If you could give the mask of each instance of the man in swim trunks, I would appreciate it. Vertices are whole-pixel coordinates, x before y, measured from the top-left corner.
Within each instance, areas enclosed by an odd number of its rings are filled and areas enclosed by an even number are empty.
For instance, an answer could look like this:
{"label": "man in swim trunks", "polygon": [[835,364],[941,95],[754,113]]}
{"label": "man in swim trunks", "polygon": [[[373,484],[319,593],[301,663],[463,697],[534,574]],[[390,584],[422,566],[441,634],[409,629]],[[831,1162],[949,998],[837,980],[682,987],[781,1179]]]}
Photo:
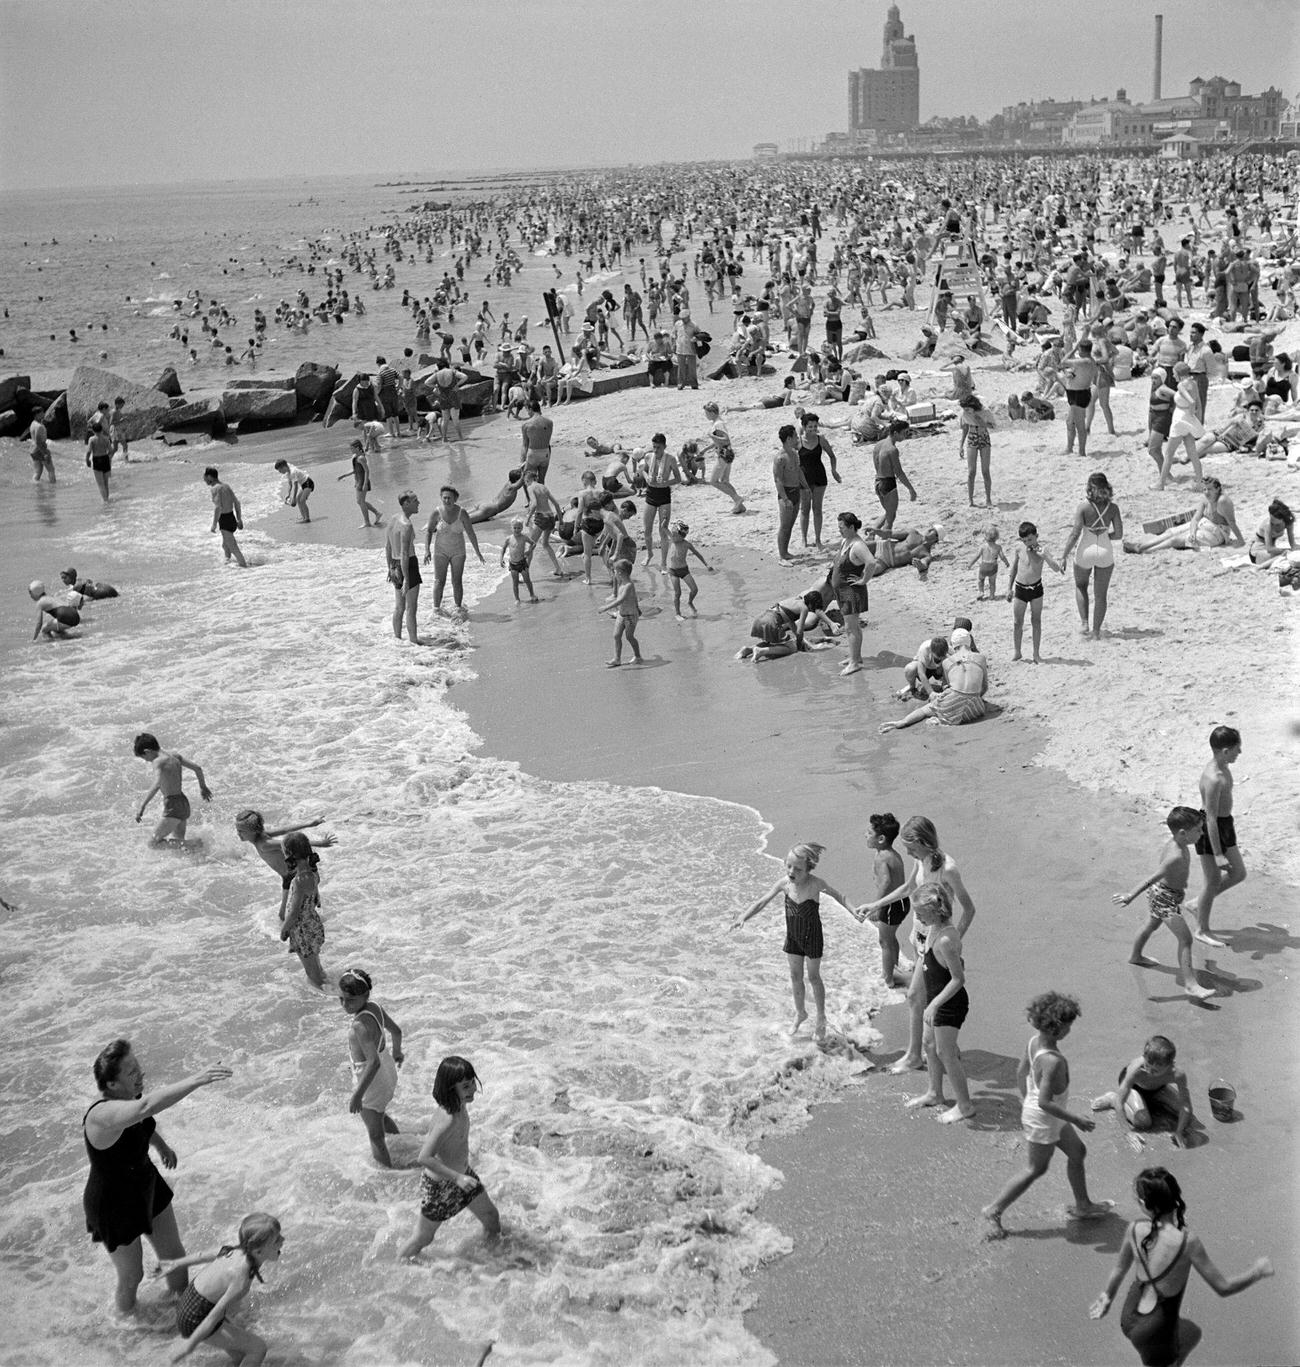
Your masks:
{"label": "man in swim trunks", "polygon": [[210,489],[213,503],[213,518],[211,530],[214,534],[220,529],[226,564],[233,559],[240,568],[247,568],[247,563],[234,535],[235,531],[243,528],[241,507],[239,501],[230,487],[220,481],[217,468],[209,466],[204,471],[203,479]]}
{"label": "man in swim trunks", "polygon": [[86,466],[91,469],[102,499],[105,504],[109,501],[109,482],[112,466],[113,442],[104,429],[103,419],[97,414],[91,420],[91,429],[87,441],[85,460]]}
{"label": "man in swim trunks", "polygon": [[659,526],[661,559],[661,571],[666,572],[668,537],[667,531],[671,513],[671,485],[682,483],[682,473],[677,458],[667,451],[665,434],[658,432],[652,436],[652,450],[646,464],[646,486],[644,492],[643,530],[647,565],[651,564],[653,548],[653,531],[656,518]]}
{"label": "man in swim trunks", "polygon": [[544,481],[551,459],[551,445],[554,423],[551,418],[542,414],[540,401],[535,398],[528,403],[529,417],[521,425],[522,457],[526,470],[534,470]]}
{"label": "man in swim trunks", "polygon": [[779,560],[784,563],[794,563],[789,551],[789,543],[798,512],[801,497],[808,487],[807,480],[800,463],[797,429],[793,424],[785,424],[777,431],[781,447],[773,462],[772,470],[778,501],[778,517],[777,545]]}
{"label": "man in swim trunks", "polygon": [[200,766],[184,759],[180,754],[162,750],[156,738],[148,732],[136,736],[133,746],[134,755],[153,766],[155,774],[154,782],[138,808],[136,822],[141,823],[145,810],[155,794],[161,791],[163,798],[163,813],[150,841],[156,845],[172,840],[184,845],[187,823],[191,810],[189,802],[182,790],[183,769],[189,769],[197,776],[201,799],[211,801],[212,796]]}
{"label": "man in swim trunks", "polygon": [[1092,340],[1086,336],[1078,342],[1077,354],[1066,359],[1063,366],[1066,401],[1067,442],[1066,455],[1073,454],[1077,437],[1080,457],[1086,457],[1087,433],[1087,412],[1093,400],[1093,387],[1097,379],[1098,368],[1092,358]]}
{"label": "man in swim trunks", "polygon": [[1233,777],[1230,767],[1242,754],[1241,735],[1236,728],[1222,725],[1214,728],[1209,739],[1212,757],[1199,779],[1205,828],[1195,845],[1206,883],[1197,902],[1194,938],[1209,946],[1222,947],[1224,942],[1211,934],[1208,922],[1216,896],[1246,880],[1246,869],[1236,839],[1233,815]]}
{"label": "man in swim trunks", "polygon": [[413,491],[407,490],[398,498],[399,512],[390,522],[387,534],[385,551],[388,577],[396,593],[391,625],[394,636],[401,641],[404,620],[409,643],[420,645],[417,624],[419,589],[422,579],[415,547],[415,536],[411,519],[419,510],[419,498]]}

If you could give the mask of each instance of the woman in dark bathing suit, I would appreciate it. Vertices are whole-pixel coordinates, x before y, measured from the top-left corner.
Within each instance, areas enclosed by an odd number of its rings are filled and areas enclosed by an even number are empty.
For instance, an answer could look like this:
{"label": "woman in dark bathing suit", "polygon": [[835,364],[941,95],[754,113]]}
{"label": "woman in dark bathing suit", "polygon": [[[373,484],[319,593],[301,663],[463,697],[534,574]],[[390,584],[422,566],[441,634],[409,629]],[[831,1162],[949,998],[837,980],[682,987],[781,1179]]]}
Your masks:
{"label": "woman in dark bathing suit", "polygon": [[823,504],[828,478],[823,459],[823,453],[830,461],[830,476],[838,483],[842,483],[833,449],[819,430],[819,416],[812,411],[803,414],[799,453],[800,467],[809,487],[800,490],[799,519],[803,545],[807,547],[810,513],[812,519],[815,546],[822,547]]}

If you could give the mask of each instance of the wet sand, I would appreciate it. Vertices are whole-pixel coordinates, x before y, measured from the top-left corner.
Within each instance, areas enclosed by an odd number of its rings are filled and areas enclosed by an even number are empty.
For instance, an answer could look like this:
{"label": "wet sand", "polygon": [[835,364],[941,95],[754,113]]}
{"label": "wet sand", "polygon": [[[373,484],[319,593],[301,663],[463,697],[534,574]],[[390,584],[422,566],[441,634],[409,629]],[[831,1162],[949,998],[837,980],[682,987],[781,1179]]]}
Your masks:
{"label": "wet sand", "polygon": [[[746,625],[791,579],[751,553],[710,549],[726,568],[701,578],[701,618],[677,624],[668,608],[641,624],[647,667],[604,670],[610,627],[593,610],[605,591],[570,581],[544,607],[515,609],[503,588],[475,613],[483,626],[519,618],[508,630],[475,629],[475,681],[456,696],[488,749],[545,778],[653,785],[755,805],[774,828],[767,848],[779,857],[798,838],[826,844],[822,872],[851,896],[868,897],[870,863],[861,834],[870,811],[929,814],[961,866],[979,910],[966,945],[972,1011],[962,1037],[979,1113],[970,1126],[943,1127],[901,1105],[922,1089],[923,1076],[867,1075],[855,1100],[818,1109],[806,1130],[761,1145],[760,1154],[786,1176],[758,1212],[794,1237],[795,1252],[759,1273],[749,1327],[784,1363],[1114,1363],[1132,1354],[1118,1333],[1118,1308],[1098,1326],[1086,1318],[1133,1210],[1131,1180],[1142,1165],[1165,1164],[1183,1181],[1193,1223],[1222,1267],[1237,1271],[1263,1252],[1273,1257],[1280,1276],[1221,1306],[1201,1284],[1188,1295],[1187,1314],[1206,1329],[1200,1362],[1294,1362],[1300,1335],[1286,1269],[1297,1265],[1297,1188],[1291,1120],[1298,1071],[1290,1043],[1298,1005],[1290,972],[1294,891],[1258,875],[1224,898],[1215,918],[1234,943],[1195,957],[1217,994],[1205,1007],[1187,1001],[1172,980],[1173,937],[1157,936],[1149,949],[1162,966],[1141,971],[1124,963],[1142,908],[1116,909],[1108,898],[1147,872],[1162,837],[1142,802],[1084,791],[1032,762],[1043,741],[1029,725],[996,717],[957,731],[926,726],[881,738],[875,727],[898,707],[886,700],[908,646],[933,626],[891,606],[891,575],[873,582],[864,677],[840,679],[838,649],[755,666],[733,662]],[[986,1245],[978,1210],[1024,1162],[1013,1077],[1028,1034],[1024,1002],[1049,987],[1078,994],[1084,1013],[1066,1046],[1077,1103],[1112,1086],[1116,1070],[1158,1029],[1174,1038],[1209,1142],[1182,1152],[1158,1134],[1135,1156],[1113,1116],[1103,1115],[1090,1141],[1089,1182],[1094,1198],[1119,1199],[1119,1214],[1098,1224],[1067,1224],[1063,1160],[1007,1214],[1008,1241]],[[757,983],[780,1020],[790,1011],[777,923],[771,912],[751,924]],[[1222,1075],[1237,1085],[1240,1121],[1226,1126],[1210,1118],[1205,1089]],[[835,984],[837,939],[874,933],[829,912],[824,977]],[[902,1006],[882,1010],[880,1061],[896,1058],[907,1026]],[[664,587],[638,569],[642,606],[664,606]],[[763,889],[736,888],[736,907],[718,908],[719,939],[732,915]]]}

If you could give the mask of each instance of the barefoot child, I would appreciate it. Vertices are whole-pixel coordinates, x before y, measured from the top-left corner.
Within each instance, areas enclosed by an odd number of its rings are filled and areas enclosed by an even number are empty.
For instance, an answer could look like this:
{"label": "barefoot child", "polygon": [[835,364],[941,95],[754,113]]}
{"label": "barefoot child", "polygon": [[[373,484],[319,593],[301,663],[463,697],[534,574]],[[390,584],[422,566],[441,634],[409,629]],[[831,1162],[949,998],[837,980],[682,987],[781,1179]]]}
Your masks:
{"label": "barefoot child", "polygon": [[[870,814],[867,844],[874,850],[873,871],[877,901],[884,901],[904,883],[904,867],[901,856],[892,848],[901,828],[893,813]],[[894,986],[899,963],[898,928],[909,914],[910,902],[906,896],[886,902],[864,917],[876,925],[881,951],[882,977],[887,985]]]}
{"label": "barefoot child", "polygon": [[1201,1000],[1213,996],[1213,990],[1200,985],[1196,979],[1191,955],[1192,935],[1182,916],[1182,906],[1190,874],[1190,848],[1202,835],[1205,823],[1200,813],[1184,806],[1175,806],[1165,821],[1172,837],[1161,851],[1161,863],[1158,870],[1128,894],[1114,893],[1111,901],[1127,907],[1143,890],[1147,891],[1149,917],[1133,944],[1129,962],[1139,966],[1150,966],[1153,962],[1142,953],[1147,942],[1162,923],[1168,926],[1178,943],[1179,978],[1187,995]]}
{"label": "barefoot child", "polygon": [[984,539],[972,560],[968,563],[967,568],[979,563],[979,569],[977,581],[977,600],[995,599],[997,590],[996,585],[999,561],[1003,564],[1009,564],[999,544],[999,530],[995,527],[990,527],[985,532]]}
{"label": "barefoot child", "polygon": [[441,1111],[434,1118],[417,1159],[423,1170],[420,1191],[420,1206],[412,1234],[399,1253],[400,1259],[413,1259],[433,1240],[441,1223],[447,1221],[467,1207],[481,1223],[491,1241],[500,1235],[499,1213],[469,1163],[469,1118],[467,1108],[481,1085],[471,1064],[461,1056],[444,1057],[438,1068],[431,1094]]}
{"label": "barefoot child", "polygon": [[1205,883],[1197,904],[1194,938],[1213,947],[1223,947],[1224,942],[1211,933],[1209,923],[1212,907],[1217,896],[1245,880],[1247,872],[1237,841],[1232,813],[1234,782],[1230,767],[1242,754],[1242,740],[1239,730],[1222,724],[1214,728],[1209,737],[1212,758],[1202,773],[1199,784],[1203,807],[1204,829],[1196,844]]}
{"label": "barefoot child", "polygon": [[261,1283],[260,1267],[281,1257],[284,1240],[278,1219],[257,1211],[240,1222],[237,1244],[160,1263],[159,1275],[200,1265],[201,1269],[181,1294],[176,1310],[176,1325],[183,1342],[170,1360],[179,1362],[204,1343],[220,1348],[241,1367],[259,1367],[268,1349],[265,1340],[229,1321],[228,1314],[247,1295],[254,1279]]}
{"label": "barefoot child", "polygon": [[1135,1179],[1135,1194],[1146,1216],[1128,1225],[1115,1266],[1105,1288],[1090,1308],[1090,1318],[1099,1319],[1106,1315],[1123,1280],[1136,1259],[1140,1265],[1122,1309],[1120,1327],[1146,1365],[1184,1363],[1196,1340],[1180,1343],[1180,1308],[1193,1267],[1220,1297],[1233,1295],[1275,1273],[1269,1258],[1259,1257],[1245,1273],[1227,1277],[1212,1261],[1198,1236],[1189,1234],[1185,1226],[1185,1205],[1177,1178],[1162,1167],[1144,1169]]}
{"label": "barefoot child", "polygon": [[1152,1129],[1158,1114],[1173,1118],[1172,1136],[1175,1147],[1182,1147],[1186,1141],[1186,1133],[1194,1117],[1185,1072],[1175,1066],[1176,1048],[1164,1035],[1153,1035],[1144,1046],[1143,1052],[1120,1071],[1118,1089],[1095,1098],[1090,1105],[1093,1112],[1114,1108],[1137,1131],[1147,1131]]}
{"label": "barefoot child", "polygon": [[614,594],[597,610],[602,613],[613,611],[618,615],[614,631],[614,658],[606,663],[607,669],[621,666],[622,646],[625,637],[633,653],[634,663],[643,663],[636,635],[636,626],[640,613],[639,604],[635,587],[631,581],[633,563],[625,558],[615,562],[614,568],[616,581]]}
{"label": "barefoot child", "polygon": [[[253,809],[243,809],[235,817],[236,833],[241,842],[252,843],[260,857],[281,879],[282,891],[279,918],[283,921],[292,880],[280,838],[293,833],[308,830],[320,825],[324,818],[301,824],[269,831],[265,828],[263,814]],[[325,833],[312,842],[313,848],[330,848],[337,842],[332,833]]]}
{"label": "barefoot child", "polygon": [[900,699],[913,698],[928,700],[945,687],[944,662],[949,652],[949,642],[946,637],[936,636],[921,643],[914,659],[905,666],[904,674],[906,686],[895,695]]}
{"label": "barefoot child", "polygon": [[[913,921],[927,933],[926,945],[919,966],[924,982],[923,1044],[928,1074],[927,1091],[905,1103],[908,1109],[942,1107],[937,1119],[947,1125],[974,1117],[975,1108],[970,1096],[958,1041],[959,1031],[969,1011],[961,948],[961,938],[952,924],[952,902],[945,888],[932,882],[920,888],[912,900]],[[955,1101],[950,1105],[943,1089],[945,1076],[952,1084]]]}
{"label": "barefoot child", "polygon": [[693,615],[696,611],[694,605],[698,592],[698,584],[688,569],[688,555],[695,555],[710,573],[712,568],[693,544],[686,538],[690,528],[685,522],[678,520],[670,524],[667,560],[667,571],[672,580],[674,599],[674,612],[677,619],[682,621],[681,592],[683,581],[689,590],[688,607]]}
{"label": "barefoot child", "polygon": [[[341,1006],[352,1019],[349,1035],[349,1048],[354,1079],[354,1088],[348,1111],[361,1116],[369,1137],[372,1154],[381,1167],[392,1168],[392,1162],[384,1135],[400,1133],[397,1124],[386,1112],[395,1092],[398,1077],[397,1070],[404,1060],[401,1029],[382,1006],[370,1000],[372,980],[365,970],[349,968],[338,979]],[[387,1048],[385,1031],[391,1038],[391,1051]]]}
{"label": "barefoot child", "polygon": [[317,988],[324,988],[324,975],[318,957],[324,942],[324,931],[319,912],[319,880],[316,870],[319,860],[306,836],[297,831],[285,837],[283,847],[290,883],[280,939],[289,943],[291,951],[299,956],[309,981]]}
{"label": "barefoot child", "polygon": [[849,905],[843,895],[813,872],[824,850],[822,845],[801,842],[788,852],[786,859],[786,876],[777,882],[770,892],[731,924],[730,930],[738,929],[779,895],[784,894],[786,929],[784,948],[790,971],[796,1017],[790,1034],[795,1035],[807,1019],[804,972],[812,988],[816,1013],[814,1035],[819,1042],[826,1037],[825,991],[821,973],[823,934],[820,912],[820,898],[823,893],[847,909]]}
{"label": "barefoot child", "polygon": [[163,797],[163,814],[151,837],[151,843],[157,845],[172,840],[184,845],[187,823],[191,810],[189,801],[182,791],[183,770],[188,769],[197,776],[201,799],[209,802],[212,796],[200,766],[184,759],[180,754],[162,750],[156,738],[151,733],[141,733],[134,738],[133,753],[151,765],[156,773],[154,783],[142,801],[137,812],[136,823],[141,823],[145,811],[155,794],[161,790]]}
{"label": "barefoot child", "polygon": [[1000,1220],[1004,1211],[1047,1171],[1055,1150],[1059,1148],[1067,1158],[1067,1177],[1076,1202],[1066,1213],[1073,1219],[1102,1219],[1113,1207],[1113,1202],[1093,1203],[1087,1191],[1084,1161],[1087,1150],[1076,1130],[1093,1131],[1096,1122],[1068,1111],[1069,1067],[1058,1046],[1081,1013],[1078,1001],[1061,993],[1047,992],[1031,1000],[1026,1015],[1036,1030],[1018,1067],[1018,1087],[1023,1091],[1022,1124],[1028,1146],[1029,1169],[1008,1184],[993,1203],[980,1212],[992,1224],[986,1236],[989,1240],[1007,1237]]}
{"label": "barefoot child", "polygon": [[524,532],[525,524],[523,518],[515,518],[511,525],[511,534],[502,547],[500,563],[504,567],[508,562],[514,599],[517,605],[520,601],[519,588],[521,581],[527,589],[530,603],[539,603],[530,579],[529,568],[533,545]]}
{"label": "barefoot child", "polygon": [[1037,527],[1031,522],[1025,521],[1019,525],[1018,534],[1020,544],[1013,553],[1010,582],[1006,596],[1008,602],[1015,598],[1013,628],[1014,660],[1021,660],[1024,616],[1027,604],[1031,605],[1031,631],[1034,663],[1040,663],[1041,615],[1043,593],[1042,576],[1043,562],[1049,563],[1058,573],[1064,573],[1064,568],[1039,544]]}

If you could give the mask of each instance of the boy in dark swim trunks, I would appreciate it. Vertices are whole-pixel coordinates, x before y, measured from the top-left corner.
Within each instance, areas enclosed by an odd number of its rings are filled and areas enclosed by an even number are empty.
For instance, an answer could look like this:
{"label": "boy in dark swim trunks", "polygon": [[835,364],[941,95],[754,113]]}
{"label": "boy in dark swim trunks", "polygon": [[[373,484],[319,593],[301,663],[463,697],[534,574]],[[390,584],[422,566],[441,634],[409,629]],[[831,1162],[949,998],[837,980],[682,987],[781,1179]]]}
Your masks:
{"label": "boy in dark swim trunks", "polygon": [[1165,820],[1172,837],[1161,852],[1161,863],[1156,872],[1127,894],[1114,893],[1111,901],[1126,907],[1143,891],[1148,891],[1149,918],[1134,942],[1129,962],[1139,966],[1152,966],[1153,962],[1143,954],[1146,943],[1163,921],[1173,933],[1178,943],[1179,975],[1188,996],[1201,1000],[1214,995],[1212,990],[1197,983],[1191,955],[1192,935],[1182,916],[1182,906],[1190,874],[1190,847],[1199,840],[1204,830],[1203,814],[1185,806],[1175,806]]}
{"label": "boy in dark swim trunks", "polygon": [[695,601],[698,592],[698,584],[689,570],[688,555],[694,555],[702,563],[707,571],[712,572],[712,568],[699,551],[687,538],[689,528],[686,523],[679,520],[670,524],[667,563],[667,571],[672,580],[674,599],[674,612],[678,621],[684,620],[681,609],[681,590],[684,583],[689,592],[688,607],[692,614],[696,614]]}
{"label": "boy in dark swim trunks", "polygon": [[1205,884],[1197,903],[1195,939],[1213,947],[1222,947],[1224,943],[1210,933],[1209,920],[1215,897],[1246,880],[1246,869],[1237,843],[1232,813],[1233,779],[1229,766],[1242,754],[1240,731],[1230,726],[1217,726],[1208,738],[1213,756],[1200,777],[1204,829],[1195,847],[1200,858]]}
{"label": "boy in dark swim trunks", "polygon": [[1039,543],[1037,527],[1031,522],[1025,521],[1020,524],[1018,531],[1020,543],[1013,554],[1010,582],[1006,596],[1008,602],[1014,601],[1013,639],[1014,647],[1013,660],[1022,660],[1023,629],[1026,606],[1030,604],[1033,663],[1040,663],[1041,615],[1043,594],[1042,573],[1044,561],[1059,573],[1064,573],[1064,566],[1056,561]]}
{"label": "boy in dark swim trunks", "polygon": [[1135,1131],[1150,1131],[1158,1117],[1165,1117],[1173,1121],[1173,1142],[1177,1148],[1186,1144],[1186,1133],[1194,1118],[1186,1074],[1176,1066],[1176,1046],[1165,1036],[1157,1034],[1148,1039],[1140,1056],[1132,1060],[1120,1071],[1117,1091],[1105,1093],[1091,1101],[1092,1112],[1114,1108]]}
{"label": "boy in dark swim trunks", "polygon": [[189,802],[182,790],[183,768],[196,774],[202,799],[209,802],[212,797],[200,766],[184,759],[180,754],[162,750],[156,738],[151,733],[140,733],[134,740],[134,754],[153,766],[155,773],[154,783],[140,804],[136,818],[137,825],[142,821],[145,810],[156,793],[161,790],[163,797],[163,814],[150,841],[156,846],[173,840],[182,846],[185,842],[186,824],[191,811]]}
{"label": "boy in dark swim trunks", "polygon": [[[905,882],[903,861],[893,847],[901,828],[893,813],[871,814],[866,838],[868,846],[874,850],[873,869],[876,899],[884,899]],[[895,986],[900,952],[897,932],[910,910],[910,900],[905,896],[864,915],[876,925],[881,951],[882,976],[887,986]]]}

